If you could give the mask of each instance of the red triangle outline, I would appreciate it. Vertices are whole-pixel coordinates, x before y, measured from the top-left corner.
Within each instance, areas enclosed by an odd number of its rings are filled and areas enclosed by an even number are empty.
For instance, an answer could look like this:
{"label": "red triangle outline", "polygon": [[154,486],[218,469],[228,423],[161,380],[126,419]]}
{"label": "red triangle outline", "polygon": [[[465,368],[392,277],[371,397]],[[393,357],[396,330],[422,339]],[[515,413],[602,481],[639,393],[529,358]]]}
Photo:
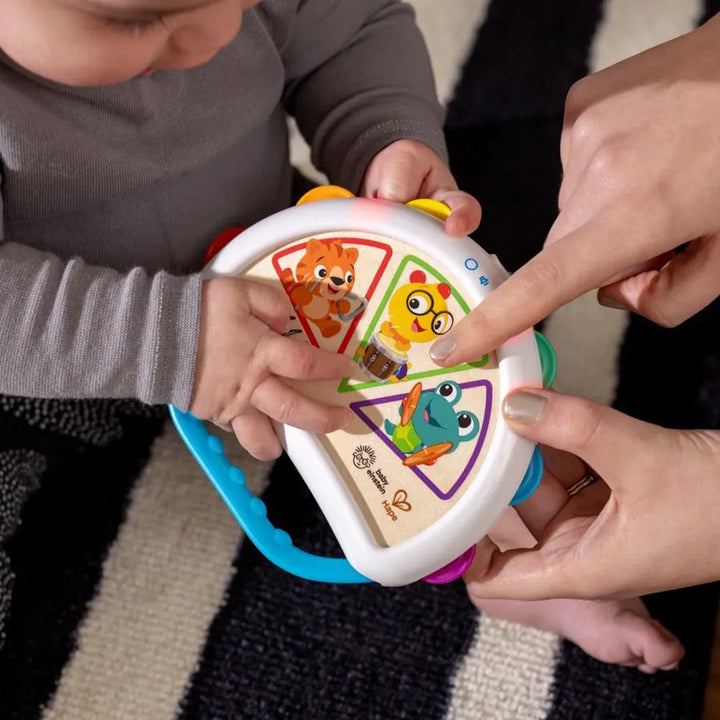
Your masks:
{"label": "red triangle outline", "polygon": [[[355,238],[338,235],[339,236],[325,237],[321,241],[339,240],[344,244],[354,244],[374,247],[384,251],[385,256],[379,265],[377,271],[364,296],[365,300],[369,303],[388,265],[393,254],[392,247],[386,243],[362,238]],[[279,264],[279,260],[305,247],[310,238],[304,241],[275,253],[272,258],[273,267],[281,283],[282,269]],[[341,354],[345,351],[354,331],[365,312],[356,316],[349,325],[347,331],[338,348],[337,353]],[[298,313],[297,317],[310,343],[316,347],[320,346],[306,318]]]}

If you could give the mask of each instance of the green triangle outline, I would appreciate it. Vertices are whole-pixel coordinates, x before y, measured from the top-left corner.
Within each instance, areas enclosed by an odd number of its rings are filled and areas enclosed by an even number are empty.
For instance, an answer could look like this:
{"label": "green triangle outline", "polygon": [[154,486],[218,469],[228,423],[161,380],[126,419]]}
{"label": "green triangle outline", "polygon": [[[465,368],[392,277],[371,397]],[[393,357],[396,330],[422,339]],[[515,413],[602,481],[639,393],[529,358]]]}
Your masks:
{"label": "green triangle outline", "polygon": [[[414,262],[422,268],[431,276],[449,287],[452,295],[466,314],[470,313],[470,308],[451,283],[440,273],[423,260],[413,255],[406,255],[402,260],[385,293],[382,298],[361,342],[361,346],[365,347],[378,324],[389,302],[390,297],[396,288],[402,274],[409,262]],[[416,373],[409,373],[404,380],[410,380],[452,374],[473,368],[479,368],[485,366],[489,360],[489,355],[485,354],[481,360],[470,363],[466,363],[448,368],[439,368]],[[344,377],[336,391],[343,393],[378,387],[389,384],[386,381],[369,381],[350,385],[348,377]],[[361,355],[356,350],[352,361],[357,362]]]}

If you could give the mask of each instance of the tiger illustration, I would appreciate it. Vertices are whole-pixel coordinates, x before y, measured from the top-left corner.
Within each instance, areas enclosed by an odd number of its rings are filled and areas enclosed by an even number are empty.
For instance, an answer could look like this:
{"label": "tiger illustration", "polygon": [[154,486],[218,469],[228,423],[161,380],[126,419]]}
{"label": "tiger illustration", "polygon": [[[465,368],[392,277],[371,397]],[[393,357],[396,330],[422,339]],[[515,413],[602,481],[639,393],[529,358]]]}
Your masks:
{"label": "tiger illustration", "polygon": [[[307,242],[304,255],[297,264],[294,277],[291,268],[285,268],[281,275],[281,281],[292,302],[296,312],[314,324],[325,338],[333,337],[341,331],[341,321],[354,317],[352,298],[351,292],[355,282],[354,264],[359,254],[357,248],[344,248],[340,239],[320,240],[312,238]],[[359,309],[365,309],[362,303]]]}

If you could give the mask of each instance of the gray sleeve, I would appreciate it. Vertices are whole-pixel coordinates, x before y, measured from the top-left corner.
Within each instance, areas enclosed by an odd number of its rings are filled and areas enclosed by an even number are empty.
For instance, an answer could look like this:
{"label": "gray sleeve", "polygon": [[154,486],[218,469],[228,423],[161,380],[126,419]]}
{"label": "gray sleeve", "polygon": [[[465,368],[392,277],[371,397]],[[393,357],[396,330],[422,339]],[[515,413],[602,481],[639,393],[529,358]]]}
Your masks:
{"label": "gray sleeve", "polygon": [[357,192],[369,160],[388,144],[400,139],[414,139],[429,145],[442,159],[447,160],[443,129],[443,110],[438,102],[428,53],[410,6],[398,0],[300,0],[294,25],[287,44],[282,50],[287,76],[285,104],[312,148],[313,161],[331,180]]}
{"label": "gray sleeve", "polygon": [[65,262],[55,256],[15,243],[0,243],[0,392],[13,395],[62,398],[88,398],[95,397],[136,398],[147,403],[173,403],[183,410],[188,408],[193,379],[200,313],[201,283],[199,276],[178,277],[162,272],[150,276],[140,267],[122,274],[108,268],[88,266],[80,258]]}

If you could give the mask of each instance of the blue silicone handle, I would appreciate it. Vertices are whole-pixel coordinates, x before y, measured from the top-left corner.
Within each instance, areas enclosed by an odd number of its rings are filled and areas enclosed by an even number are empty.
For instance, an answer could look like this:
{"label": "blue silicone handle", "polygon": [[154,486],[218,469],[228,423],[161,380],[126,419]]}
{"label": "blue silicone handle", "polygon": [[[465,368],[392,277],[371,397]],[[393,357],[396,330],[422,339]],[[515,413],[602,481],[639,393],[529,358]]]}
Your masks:
{"label": "blue silicone handle", "polygon": [[[284,531],[273,526],[267,517],[267,509],[263,501],[248,490],[242,470],[230,463],[226,457],[222,441],[209,433],[202,422],[189,413],[184,413],[170,405],[170,415],[182,439],[248,537],[266,558],[285,571],[308,580],[343,584],[372,582],[369,578],[356,571],[346,559],[317,556],[295,547],[289,535]],[[540,484],[544,469],[542,456],[536,446],[525,475],[510,504],[515,506],[530,497]],[[553,348],[545,338],[537,333],[545,387],[549,387],[554,379],[557,367],[557,362]]]}
{"label": "blue silicone handle", "polygon": [[544,465],[543,458],[537,446],[534,449],[528,469],[518,489],[510,502],[510,505],[516,505],[526,500],[535,492],[541,481],[544,470]]}
{"label": "blue silicone handle", "polygon": [[170,415],[181,437],[253,544],[273,563],[285,571],[304,579],[332,583],[364,583],[372,581],[355,570],[346,559],[317,556],[295,547],[289,535],[284,531],[274,527],[267,517],[267,509],[264,502],[249,491],[246,485],[244,472],[228,461],[221,440],[209,433],[202,422],[189,413],[184,413],[170,405]]}

